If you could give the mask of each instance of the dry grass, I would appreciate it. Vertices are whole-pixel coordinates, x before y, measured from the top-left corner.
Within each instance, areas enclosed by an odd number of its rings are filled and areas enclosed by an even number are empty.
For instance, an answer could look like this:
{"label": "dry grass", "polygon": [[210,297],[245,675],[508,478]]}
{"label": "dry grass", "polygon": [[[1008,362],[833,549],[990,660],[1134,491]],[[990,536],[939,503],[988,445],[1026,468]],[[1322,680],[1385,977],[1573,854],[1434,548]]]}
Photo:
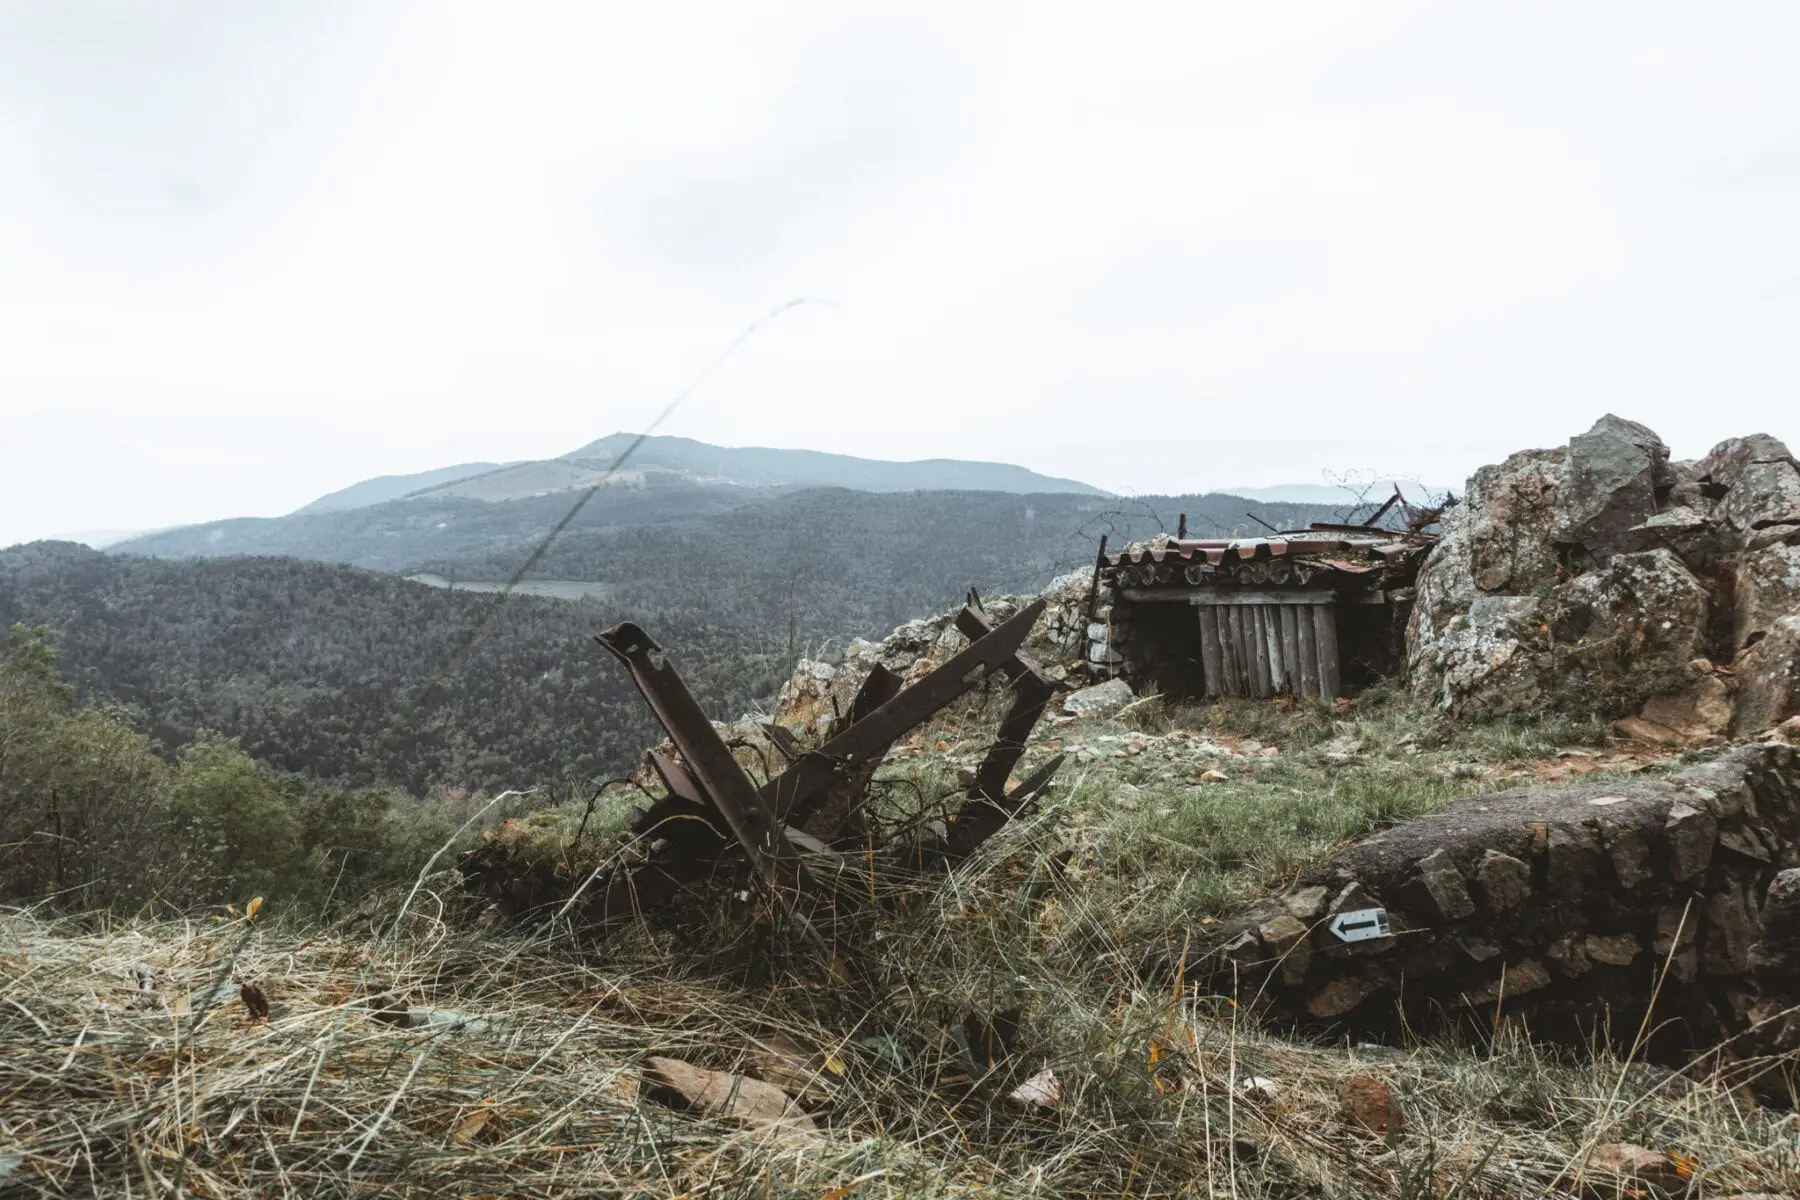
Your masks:
{"label": "dry grass", "polygon": [[[1697,1071],[1679,1080],[1604,1053],[1578,1056],[1538,1046],[1516,1031],[1489,1045],[1431,1042],[1391,1049],[1298,1044],[1244,1024],[1230,1004],[1136,972],[1143,931],[1246,894],[1337,839],[1554,761],[1570,730],[1515,727],[1436,744],[1398,710],[1256,728],[1278,755],[1249,754],[1226,714],[1144,707],[1111,724],[1050,729],[1033,754],[1098,745],[1038,815],[1019,821],[951,876],[924,883],[837,943],[830,927],[770,915],[724,880],[691,902],[682,923],[605,932],[496,930],[439,874],[330,928],[288,922],[275,904],[258,916],[149,924],[7,912],[0,922],[0,1193],[131,1196],[946,1196],[1492,1197],[1579,1194],[1583,1157],[1598,1142],[1627,1141],[1678,1152],[1697,1165],[1694,1194],[1800,1193],[1794,1115],[1759,1108]],[[662,1053],[723,1070],[752,1070],[753,1040],[776,1032],[818,1054],[817,1083],[803,1101],[825,1133],[816,1139],[732,1126],[657,1104],[638,1087],[643,1058]],[[954,789],[961,739],[948,727],[890,766],[895,808],[913,810]],[[1399,1096],[1408,1124],[1388,1139],[1353,1130],[1340,1118],[1339,1084],[1357,1074],[1379,1077]],[[1052,1114],[1023,1114],[1003,1100],[1015,1082],[1048,1066],[1062,1083],[1062,1106]],[[1235,747],[1226,783],[1197,783],[1186,732]],[[259,984],[273,1003],[267,1020],[252,1020],[235,986]],[[155,971],[156,995],[137,992],[137,964]],[[1243,1091],[1252,1075],[1274,1080],[1273,1097]]]}

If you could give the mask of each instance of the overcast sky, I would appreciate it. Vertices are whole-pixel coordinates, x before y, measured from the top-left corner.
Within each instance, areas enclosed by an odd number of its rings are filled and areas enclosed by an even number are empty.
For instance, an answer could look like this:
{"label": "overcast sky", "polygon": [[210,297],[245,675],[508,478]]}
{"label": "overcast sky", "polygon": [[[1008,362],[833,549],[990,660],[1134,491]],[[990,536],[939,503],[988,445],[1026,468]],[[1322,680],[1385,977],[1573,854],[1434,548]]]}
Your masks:
{"label": "overcast sky", "polygon": [[1516,448],[1560,443],[1609,409],[1654,426],[1682,457],[1757,429],[1799,440],[1800,7],[1790,3],[1169,3],[1153,5],[463,3],[0,0],[0,542],[92,528],[134,528],[288,510],[356,479],[467,460],[549,457],[616,429],[638,429],[751,321],[792,296],[820,297],[762,329],[662,430],[720,443],[798,446],[875,456],[995,458],[1133,493],[1308,481],[1355,467],[1449,483]]}

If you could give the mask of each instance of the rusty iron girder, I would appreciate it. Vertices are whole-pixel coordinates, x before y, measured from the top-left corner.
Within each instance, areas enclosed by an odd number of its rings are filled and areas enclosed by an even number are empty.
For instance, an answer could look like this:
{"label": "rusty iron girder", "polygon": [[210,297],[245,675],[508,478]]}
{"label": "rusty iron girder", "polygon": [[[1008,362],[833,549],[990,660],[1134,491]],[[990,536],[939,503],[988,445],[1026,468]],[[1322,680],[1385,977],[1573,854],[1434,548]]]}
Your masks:
{"label": "rusty iron girder", "polygon": [[723,817],[759,875],[772,887],[806,885],[807,873],[767,805],[657,643],[635,623],[625,622],[596,636],[596,641],[624,664],[650,708],[669,735],[700,792]]}
{"label": "rusty iron girder", "polygon": [[1020,649],[1033,625],[1046,609],[1046,601],[1039,599],[1000,623],[922,679],[905,688],[761,788],[771,810],[784,816],[807,804],[841,774],[882,758],[897,739],[953,702],[992,673],[1004,669]]}
{"label": "rusty iron girder", "polygon": [[605,893],[607,915],[642,909],[673,896],[681,877],[717,858],[729,843],[717,824],[721,820],[759,875],[771,885],[824,893],[830,872],[815,879],[801,860],[837,861],[829,843],[851,825],[876,769],[895,741],[988,679],[998,676],[1014,688],[1014,700],[944,843],[900,852],[941,862],[964,857],[1043,791],[1061,762],[1060,756],[1008,793],[1005,787],[1048,703],[1064,686],[1021,651],[1026,637],[1047,606],[1041,598],[998,623],[984,612],[973,592],[955,622],[971,643],[910,687],[879,664],[864,681],[850,707],[832,722],[823,745],[809,751],[782,726],[764,726],[786,767],[759,788],[753,783],[656,642],[636,624],[625,623],[596,636],[596,641],[622,662],[674,745],[680,760],[653,750],[648,759],[667,794],[639,813],[633,829],[652,847],[652,857],[616,874]]}

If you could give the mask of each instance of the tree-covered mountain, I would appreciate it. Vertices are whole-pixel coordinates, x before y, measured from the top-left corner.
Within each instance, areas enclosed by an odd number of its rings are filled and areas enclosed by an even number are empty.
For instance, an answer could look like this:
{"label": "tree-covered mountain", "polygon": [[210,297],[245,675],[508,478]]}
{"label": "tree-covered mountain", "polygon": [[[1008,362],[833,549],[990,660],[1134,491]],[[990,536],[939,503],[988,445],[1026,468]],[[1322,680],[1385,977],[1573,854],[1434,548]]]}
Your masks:
{"label": "tree-covered mountain", "polygon": [[294,515],[339,511],[369,506],[403,498],[413,493],[499,470],[503,464],[486,462],[460,464],[412,474],[381,476],[362,481],[324,495],[297,510]]}
{"label": "tree-covered mountain", "polygon": [[[170,558],[251,555],[279,555],[393,571],[407,571],[427,563],[520,550],[538,540],[567,514],[578,494],[558,493],[494,503],[466,497],[433,495],[341,510],[299,513],[277,518],[239,518],[183,527],[129,539],[109,547],[109,552]],[[599,489],[570,525],[572,531],[654,523],[680,517],[722,512],[777,495],[774,489],[698,484],[664,473],[648,473],[628,484]]]}
{"label": "tree-covered mountain", "polygon": [[[635,468],[660,468],[693,476],[749,484],[847,488],[875,492],[930,490],[991,491],[1023,494],[1065,492],[1097,496],[1106,492],[1079,481],[1046,476],[1012,464],[948,459],[885,461],[809,450],[716,446],[682,437],[654,436],[645,438],[632,453],[628,464]],[[565,460],[609,466],[638,441],[636,434],[618,433],[597,440],[564,456]]]}
{"label": "tree-covered mountain", "polygon": [[[1145,497],[1131,500],[1064,494],[1018,496],[992,492],[926,492],[879,494],[841,489],[810,489],[720,513],[644,526],[572,530],[555,540],[531,577],[606,582],[613,605],[648,616],[676,612],[704,622],[772,630],[795,629],[803,640],[883,635],[904,620],[944,609],[973,585],[987,594],[1034,591],[1062,572],[1091,565],[1103,534],[1115,545],[1174,529],[1184,512],[1193,536],[1235,536],[1265,532],[1247,513],[1286,528],[1335,517],[1335,510],[1309,505],[1258,505],[1230,496]],[[515,550],[431,562],[428,569],[466,579],[508,579],[522,566],[525,553]]]}
{"label": "tree-covered mountain", "polygon": [[[35,543],[0,551],[0,624],[48,625],[66,677],[84,698],[112,700],[136,708],[140,727],[171,750],[210,730],[238,739],[248,753],[277,767],[326,779],[397,782],[419,793],[433,784],[494,788],[613,774],[651,742],[653,725],[627,677],[590,639],[620,616],[590,603],[520,598],[496,606],[494,598],[425,587],[390,575],[288,559],[232,558],[176,562],[104,555],[72,543]],[[736,713],[777,685],[786,668],[778,646],[766,646],[749,630],[708,628],[671,612],[653,623],[684,675],[711,712]],[[464,661],[427,692],[423,685],[452,661],[486,616],[493,620]]]}
{"label": "tree-covered mountain", "polygon": [[504,463],[484,462],[465,463],[412,474],[380,476],[333,491],[300,508],[292,516],[339,512],[406,499],[468,498],[497,503],[590,486],[611,473],[628,449],[631,454],[623,466],[628,482],[637,483],[647,473],[687,482],[732,487],[843,487],[876,492],[924,490],[986,490],[1015,493],[1058,492],[1103,495],[1102,490],[1074,480],[1045,476],[1012,464],[944,459],[895,462],[805,450],[716,446],[686,438],[618,433],[599,439],[555,459]]}
{"label": "tree-covered mountain", "polygon": [[[1254,506],[1231,496],[1118,498],[973,492],[874,493],[814,488],[693,515],[709,492],[678,488],[596,496],[587,514],[552,544],[535,576],[608,582],[604,600],[511,599],[423,586],[386,573],[283,557],[214,555],[185,561],[96,552],[70,543],[36,543],[0,552],[0,624],[49,625],[67,676],[84,697],[135,705],[146,730],[171,748],[216,730],[276,767],[328,779],[489,788],[617,774],[654,739],[654,727],[624,673],[591,644],[590,634],[623,618],[637,620],[661,641],[714,716],[732,718],[774,692],[800,653],[884,634],[902,621],[951,607],[971,585],[990,594],[1033,591],[1061,572],[1090,565],[1102,533],[1116,543],[1170,529],[1184,511],[1193,534],[1253,533],[1246,509],[1273,525],[1293,525],[1332,514],[1310,506]],[[509,577],[567,506],[548,497],[496,506],[473,501],[415,502],[289,520],[318,540],[282,543],[321,556],[355,556],[376,566],[419,565],[464,579]],[[421,689],[487,617],[493,620],[467,659],[421,700]],[[410,507],[445,519],[398,528],[381,523],[382,510]],[[476,551],[417,562],[406,548],[433,545]],[[650,524],[625,521],[661,509],[679,514]]]}

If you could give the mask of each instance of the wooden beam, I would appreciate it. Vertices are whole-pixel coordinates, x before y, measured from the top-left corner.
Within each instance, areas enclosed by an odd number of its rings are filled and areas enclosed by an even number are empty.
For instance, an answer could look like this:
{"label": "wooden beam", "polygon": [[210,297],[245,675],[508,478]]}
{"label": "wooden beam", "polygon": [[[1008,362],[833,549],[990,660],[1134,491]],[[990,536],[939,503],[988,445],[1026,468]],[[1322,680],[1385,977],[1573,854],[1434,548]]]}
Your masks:
{"label": "wooden beam", "polygon": [[1319,665],[1320,693],[1324,699],[1336,699],[1340,694],[1340,672],[1338,639],[1335,623],[1335,610],[1325,605],[1312,609],[1313,620]]}
{"label": "wooden beam", "polygon": [[1204,679],[1205,695],[1210,698],[1215,698],[1223,694],[1222,683],[1223,661],[1219,639],[1218,610],[1210,606],[1199,606],[1198,618]]}

